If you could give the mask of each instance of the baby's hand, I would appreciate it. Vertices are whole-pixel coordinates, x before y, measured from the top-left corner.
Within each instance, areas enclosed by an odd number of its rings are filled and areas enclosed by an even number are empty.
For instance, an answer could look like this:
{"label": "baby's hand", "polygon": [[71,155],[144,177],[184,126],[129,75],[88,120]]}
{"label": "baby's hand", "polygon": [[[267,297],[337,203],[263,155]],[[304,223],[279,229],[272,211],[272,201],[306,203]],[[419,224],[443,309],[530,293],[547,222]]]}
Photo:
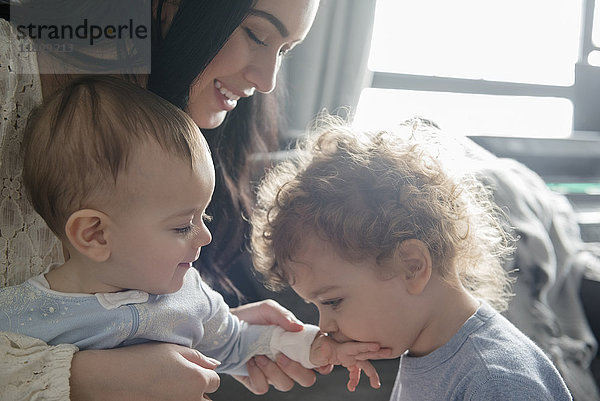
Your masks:
{"label": "baby's hand", "polygon": [[347,368],[349,372],[349,380],[347,386],[350,391],[354,391],[359,382],[361,371],[364,371],[369,378],[371,387],[376,388],[380,388],[380,380],[377,372],[368,359],[376,359],[389,358],[391,354],[391,349],[381,349],[380,345],[376,343],[348,342],[344,343],[339,343],[323,334],[319,334],[315,339],[311,347],[310,359],[311,363],[321,366],[332,364],[341,365]]}

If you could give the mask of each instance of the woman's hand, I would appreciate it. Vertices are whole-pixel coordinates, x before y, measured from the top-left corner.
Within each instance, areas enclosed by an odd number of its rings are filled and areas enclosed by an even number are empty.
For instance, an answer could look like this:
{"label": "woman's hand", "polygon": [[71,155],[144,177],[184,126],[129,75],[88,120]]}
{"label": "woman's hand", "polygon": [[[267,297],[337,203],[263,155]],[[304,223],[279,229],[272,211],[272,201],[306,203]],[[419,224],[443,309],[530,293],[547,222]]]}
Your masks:
{"label": "woman's hand", "polygon": [[[306,368],[282,354],[278,354],[275,362],[262,355],[254,357],[247,364],[249,376],[233,376],[255,394],[263,394],[267,392],[270,384],[280,391],[290,391],[296,382],[304,387],[311,387],[317,379],[314,371]],[[303,326],[291,312],[272,300],[267,300],[244,305],[231,310],[238,318],[252,324],[271,325],[277,325],[288,331],[295,332],[302,330]],[[334,365],[327,365],[316,370],[322,374],[329,374],[332,370]]]}
{"label": "woman's hand", "polygon": [[146,343],[144,344],[106,350],[90,350],[77,352],[73,358],[71,368],[71,401],[90,400],[182,400],[205,400],[204,394],[216,392],[220,383],[219,375],[213,370],[220,364],[195,350],[182,346],[165,343]]}
{"label": "woman's hand", "polygon": [[303,330],[303,324],[295,317],[293,313],[282,306],[274,300],[270,299],[243,305],[230,310],[235,315],[241,320],[245,321],[251,324],[264,325],[275,325],[279,326],[287,331],[296,332]]}

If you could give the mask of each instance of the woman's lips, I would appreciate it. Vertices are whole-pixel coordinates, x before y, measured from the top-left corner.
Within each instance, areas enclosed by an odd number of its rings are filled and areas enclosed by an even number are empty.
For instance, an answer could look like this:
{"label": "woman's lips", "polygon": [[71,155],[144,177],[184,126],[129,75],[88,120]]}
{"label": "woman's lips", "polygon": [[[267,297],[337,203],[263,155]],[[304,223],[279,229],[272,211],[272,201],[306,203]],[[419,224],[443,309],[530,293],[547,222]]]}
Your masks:
{"label": "woman's lips", "polygon": [[237,106],[237,102],[241,97],[235,94],[225,87],[223,85],[220,81],[216,80],[215,79],[214,86],[218,95],[217,95],[221,101],[222,107],[224,110],[229,111],[233,110]]}

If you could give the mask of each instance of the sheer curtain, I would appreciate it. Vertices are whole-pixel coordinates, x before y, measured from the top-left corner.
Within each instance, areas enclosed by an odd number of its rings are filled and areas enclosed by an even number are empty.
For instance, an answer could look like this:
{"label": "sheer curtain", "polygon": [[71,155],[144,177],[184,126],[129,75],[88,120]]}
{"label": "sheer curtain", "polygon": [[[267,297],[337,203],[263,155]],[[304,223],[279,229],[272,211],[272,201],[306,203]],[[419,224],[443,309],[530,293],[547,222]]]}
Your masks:
{"label": "sheer curtain", "polygon": [[305,41],[294,50],[284,66],[288,90],[288,97],[286,111],[290,130],[288,135],[292,138],[302,132],[318,112],[324,108],[332,112],[344,107],[353,110],[356,106],[362,88],[370,83],[367,67],[376,0],[321,0],[321,5],[314,24]]}

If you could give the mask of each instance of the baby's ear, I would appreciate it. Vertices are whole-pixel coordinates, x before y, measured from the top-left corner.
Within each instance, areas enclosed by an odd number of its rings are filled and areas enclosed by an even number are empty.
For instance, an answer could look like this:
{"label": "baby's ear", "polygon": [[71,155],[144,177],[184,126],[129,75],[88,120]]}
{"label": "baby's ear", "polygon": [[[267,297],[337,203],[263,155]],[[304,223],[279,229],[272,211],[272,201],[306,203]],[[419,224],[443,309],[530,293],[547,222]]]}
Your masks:
{"label": "baby's ear", "polygon": [[402,242],[397,248],[394,256],[404,278],[408,292],[413,295],[418,295],[422,293],[430,279],[432,272],[432,264],[430,252],[427,247],[422,241],[415,239],[411,239]]}
{"label": "baby's ear", "polygon": [[65,231],[68,239],[72,246],[81,254],[96,262],[103,262],[107,260],[110,255],[110,248],[105,233],[109,220],[107,215],[99,211],[91,209],[83,209],[75,212],[69,217],[65,226]]}

